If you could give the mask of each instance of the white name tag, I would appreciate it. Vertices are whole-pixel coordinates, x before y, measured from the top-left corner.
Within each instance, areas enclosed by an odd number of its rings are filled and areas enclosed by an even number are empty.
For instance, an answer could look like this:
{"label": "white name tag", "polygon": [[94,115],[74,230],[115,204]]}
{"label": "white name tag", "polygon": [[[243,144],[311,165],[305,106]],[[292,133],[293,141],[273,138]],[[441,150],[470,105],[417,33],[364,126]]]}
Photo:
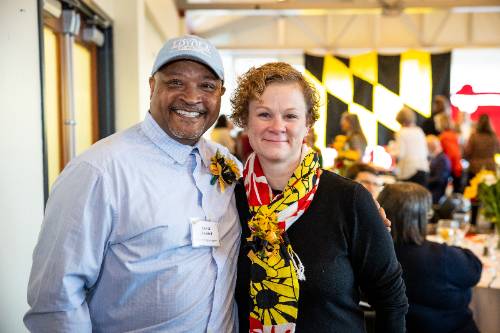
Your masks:
{"label": "white name tag", "polygon": [[218,226],[218,222],[209,221],[198,219],[191,219],[191,234],[192,246],[195,247],[209,246],[216,247],[220,246]]}

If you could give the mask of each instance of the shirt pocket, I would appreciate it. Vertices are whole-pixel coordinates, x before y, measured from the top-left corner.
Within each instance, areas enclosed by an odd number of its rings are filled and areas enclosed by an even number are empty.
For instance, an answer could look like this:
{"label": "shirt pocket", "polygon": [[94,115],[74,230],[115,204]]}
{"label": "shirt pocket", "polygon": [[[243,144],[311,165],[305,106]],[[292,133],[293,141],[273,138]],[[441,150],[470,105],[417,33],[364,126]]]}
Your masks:
{"label": "shirt pocket", "polygon": [[123,262],[134,263],[148,262],[163,259],[169,255],[171,251],[185,246],[190,245],[189,230],[178,230],[179,228],[167,225],[156,226],[134,233],[118,242],[111,244],[111,249],[117,256],[121,258]]}

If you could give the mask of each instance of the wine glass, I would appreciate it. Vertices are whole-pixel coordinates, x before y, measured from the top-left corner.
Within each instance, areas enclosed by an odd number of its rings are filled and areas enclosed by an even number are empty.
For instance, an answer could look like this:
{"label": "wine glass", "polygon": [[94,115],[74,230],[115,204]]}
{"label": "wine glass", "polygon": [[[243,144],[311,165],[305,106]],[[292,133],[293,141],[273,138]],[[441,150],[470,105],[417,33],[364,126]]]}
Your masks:
{"label": "wine glass", "polygon": [[456,237],[456,233],[458,229],[458,222],[454,220],[450,219],[439,219],[437,225],[437,234],[441,239],[443,241],[450,245],[454,243]]}
{"label": "wine glass", "polygon": [[458,228],[456,230],[456,235],[455,242],[453,242],[457,245],[461,245],[465,239],[465,235],[466,235],[470,228],[470,216],[468,213],[462,212],[457,212],[452,215],[454,222],[455,220],[458,224]]}

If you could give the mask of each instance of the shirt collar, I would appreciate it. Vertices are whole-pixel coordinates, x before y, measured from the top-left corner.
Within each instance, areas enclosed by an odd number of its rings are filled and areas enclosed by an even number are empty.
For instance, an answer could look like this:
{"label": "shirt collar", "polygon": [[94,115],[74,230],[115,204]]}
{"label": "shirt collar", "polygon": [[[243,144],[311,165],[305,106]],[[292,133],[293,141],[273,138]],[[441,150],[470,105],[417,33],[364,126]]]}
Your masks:
{"label": "shirt collar", "polygon": [[215,156],[215,151],[213,151],[205,138],[201,137],[197,144],[194,146],[198,148],[198,151],[200,155],[202,162],[206,168],[209,168],[211,161],[211,157]]}
{"label": "shirt collar", "polygon": [[178,163],[183,164],[186,162],[191,153],[199,154],[206,168],[209,166],[210,160],[208,148],[205,139],[201,138],[194,146],[183,144],[170,137],[157,123],[149,112],[147,112],[144,120],[141,125],[142,130],[149,139]]}

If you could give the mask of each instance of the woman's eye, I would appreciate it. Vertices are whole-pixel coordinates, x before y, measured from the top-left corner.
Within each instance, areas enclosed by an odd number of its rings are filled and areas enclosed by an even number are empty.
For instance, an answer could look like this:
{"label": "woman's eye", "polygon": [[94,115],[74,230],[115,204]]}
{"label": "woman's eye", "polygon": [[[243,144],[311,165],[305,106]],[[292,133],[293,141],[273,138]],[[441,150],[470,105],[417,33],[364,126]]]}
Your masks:
{"label": "woman's eye", "polygon": [[298,115],[296,114],[287,114],[284,116],[288,119],[297,119],[298,117]]}
{"label": "woman's eye", "polygon": [[261,118],[270,118],[270,113],[266,112],[260,112],[259,114],[258,112],[258,117]]}

